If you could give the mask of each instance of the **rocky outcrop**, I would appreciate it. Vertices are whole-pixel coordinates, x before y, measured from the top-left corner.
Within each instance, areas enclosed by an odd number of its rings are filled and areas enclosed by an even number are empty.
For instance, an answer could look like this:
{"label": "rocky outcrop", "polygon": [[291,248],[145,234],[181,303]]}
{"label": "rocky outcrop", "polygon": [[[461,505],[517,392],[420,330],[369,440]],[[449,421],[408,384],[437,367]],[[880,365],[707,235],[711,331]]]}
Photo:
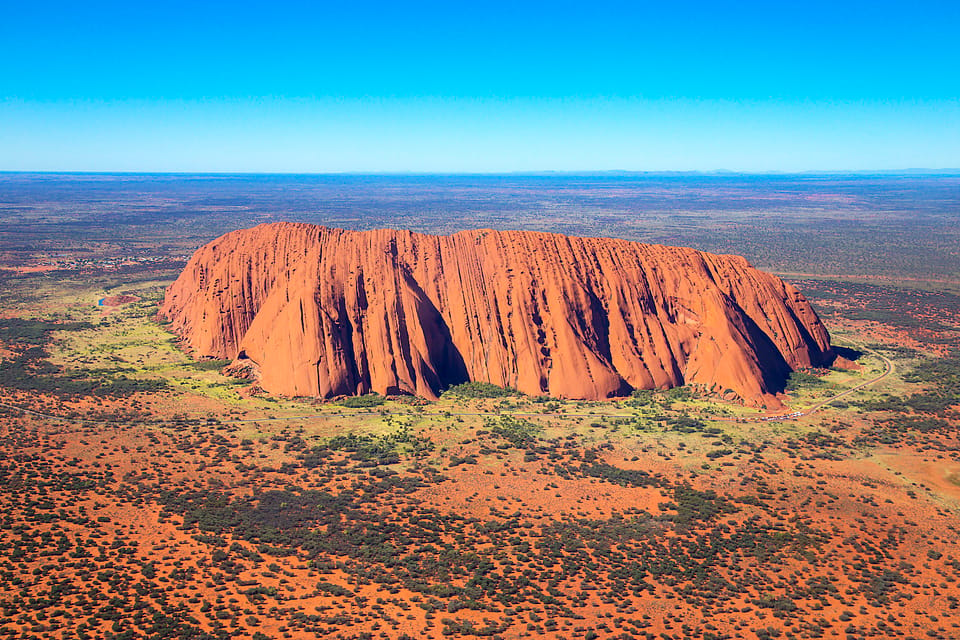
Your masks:
{"label": "rocky outcrop", "polygon": [[252,360],[257,365],[260,387],[276,395],[329,397],[374,392],[385,394],[410,393],[433,399],[448,386],[473,379],[516,388],[524,393],[588,399],[626,395],[634,388],[665,388],[687,383],[735,396],[751,404],[769,404],[791,370],[825,363],[831,357],[828,334],[811,306],[794,287],[749,265],[743,257],[714,255],[694,250],[602,238],[582,238],[535,232],[474,230],[443,237],[395,230],[351,231],[282,222],[229,233],[199,249],[169,289],[160,312],[196,355]]}

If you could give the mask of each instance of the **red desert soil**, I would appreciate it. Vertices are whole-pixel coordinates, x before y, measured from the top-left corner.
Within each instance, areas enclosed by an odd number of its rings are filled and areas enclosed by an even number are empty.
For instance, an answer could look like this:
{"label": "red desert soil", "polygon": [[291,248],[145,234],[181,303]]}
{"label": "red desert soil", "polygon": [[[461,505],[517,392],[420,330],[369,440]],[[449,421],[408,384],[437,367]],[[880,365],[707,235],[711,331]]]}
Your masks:
{"label": "red desert soil", "polygon": [[792,286],[751,266],[742,257],[714,255],[693,250],[602,238],[578,238],[548,233],[478,230],[440,237],[393,230],[354,232],[303,224],[278,223],[230,233],[200,248],[168,291],[160,313],[198,356],[250,359],[259,366],[259,386],[280,395],[329,397],[376,392],[383,394],[410,393],[433,399],[446,386],[472,380],[514,387],[526,394],[588,399],[622,396],[635,388],[664,388],[688,383],[754,404],[778,405],[770,381],[782,380],[791,369],[825,364],[831,356],[828,333],[805,298]]}
{"label": "red desert soil", "polygon": [[[772,440],[769,444],[743,442],[729,462],[694,475],[680,470],[687,455],[699,470],[701,456],[647,441],[641,449],[631,439],[596,450],[599,462],[663,477],[660,486],[636,486],[580,474],[582,443],[563,446],[541,439],[537,461],[525,461],[527,450],[491,448],[496,439],[475,428],[461,428],[457,452],[479,457],[479,464],[442,465],[443,480],[422,482],[412,494],[396,484],[343,512],[345,532],[375,536],[381,528],[388,544],[407,543],[381,566],[359,549],[350,557],[324,551],[311,557],[254,541],[207,518],[191,525],[170,498],[183,493],[201,501],[228,495],[237,505],[254,492],[265,497],[292,484],[346,496],[389,478],[416,478],[415,466],[396,465],[397,476],[370,475],[345,452],[330,452],[321,466],[305,467],[296,428],[249,441],[228,425],[170,421],[154,424],[47,425],[13,415],[0,425],[0,467],[12,489],[0,495],[9,530],[0,534],[12,557],[0,579],[16,576],[19,582],[0,584],[0,600],[10,605],[29,595],[43,612],[6,620],[8,635],[19,637],[76,637],[79,624],[91,637],[105,638],[134,619],[145,629],[177,619],[193,620],[183,633],[204,631],[237,638],[363,637],[475,637],[491,624],[504,639],[593,637],[677,638],[858,637],[955,637],[956,618],[950,605],[957,581],[955,515],[939,510],[913,471],[927,467],[921,451],[904,450],[886,461],[914,460],[901,476],[873,460],[821,458],[826,454],[854,454],[847,443],[860,429],[842,428],[830,445]],[[734,509],[678,527],[661,518],[675,481],[716,489]],[[486,583],[471,572],[428,584],[406,579],[407,561],[484,562]],[[474,600],[445,593],[490,586]]]}

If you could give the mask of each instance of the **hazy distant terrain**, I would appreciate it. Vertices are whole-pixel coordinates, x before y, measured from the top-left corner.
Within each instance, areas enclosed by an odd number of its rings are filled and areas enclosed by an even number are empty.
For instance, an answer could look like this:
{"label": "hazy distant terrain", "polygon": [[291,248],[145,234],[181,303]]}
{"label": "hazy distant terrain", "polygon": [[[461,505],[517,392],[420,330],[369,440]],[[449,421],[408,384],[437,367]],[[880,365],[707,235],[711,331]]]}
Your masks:
{"label": "hazy distant terrain", "polygon": [[300,221],[352,229],[391,227],[445,234],[468,228],[529,229],[590,236],[609,236],[745,255],[758,267],[775,271],[960,281],[960,175],[677,175],[405,176],[315,175],[139,175],[0,173],[0,249],[6,261],[23,263],[56,257],[57,251],[81,249],[97,257],[134,255],[182,258],[197,246],[229,230],[280,220]]}

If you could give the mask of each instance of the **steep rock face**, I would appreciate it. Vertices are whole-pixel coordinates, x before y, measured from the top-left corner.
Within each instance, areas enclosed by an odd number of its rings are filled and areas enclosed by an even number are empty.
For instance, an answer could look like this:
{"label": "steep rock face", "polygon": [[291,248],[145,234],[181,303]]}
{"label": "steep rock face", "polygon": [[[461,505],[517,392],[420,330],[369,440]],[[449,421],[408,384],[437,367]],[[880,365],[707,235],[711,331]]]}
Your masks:
{"label": "steep rock face", "polygon": [[612,239],[567,237],[548,233],[478,230],[437,237],[392,229],[358,232],[281,222],[229,233],[199,249],[166,295],[161,312],[196,355],[252,359],[260,369],[260,385],[268,392],[285,395],[329,397],[370,392],[411,393],[434,399],[445,387],[472,379],[516,388],[524,393],[591,399],[625,395],[635,388],[664,388],[688,383],[735,394],[751,404],[776,403],[772,396],[791,369],[822,364],[831,357],[828,334],[808,302],[789,284],[751,267],[744,258]]}

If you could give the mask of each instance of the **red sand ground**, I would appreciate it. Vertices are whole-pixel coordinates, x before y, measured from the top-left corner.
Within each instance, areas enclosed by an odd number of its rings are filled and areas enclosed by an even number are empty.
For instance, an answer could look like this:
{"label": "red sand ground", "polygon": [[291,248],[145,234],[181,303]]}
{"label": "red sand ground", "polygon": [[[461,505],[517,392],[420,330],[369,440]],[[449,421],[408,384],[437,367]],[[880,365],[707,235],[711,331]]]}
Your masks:
{"label": "red sand ground", "polygon": [[[576,574],[595,562],[589,578],[559,580],[556,593],[570,615],[534,600],[509,608],[482,597],[488,612],[463,609],[430,613],[419,605],[438,599],[370,581],[332,565],[314,569],[302,556],[269,556],[255,545],[228,534],[222,547],[193,539],[204,531],[183,526],[180,515],[162,516],[155,488],[224,490],[239,497],[291,484],[349,490],[361,477],[345,472],[357,465],[340,453],[315,470],[295,466],[291,473],[278,470],[284,462],[297,464],[296,450],[288,450],[297,430],[274,424],[272,437],[244,444],[230,425],[134,425],[52,426],[38,420],[10,417],[2,429],[6,479],[19,489],[3,493],[3,512],[17,525],[3,530],[2,544],[23,546],[19,539],[42,540],[45,531],[53,537],[6,567],[21,579],[0,589],[0,601],[13,602],[22,589],[40,596],[59,583],[78,587],[56,603],[65,616],[7,618],[0,626],[57,637],[88,617],[84,603],[115,596],[127,603],[137,582],[145,585],[144,603],[185,605],[202,630],[227,630],[232,637],[250,637],[256,630],[275,638],[369,634],[391,637],[456,637],[463,634],[442,620],[483,627],[484,619],[508,626],[495,633],[505,638],[583,636],[589,628],[600,637],[615,637],[624,631],[704,638],[709,624],[731,637],[758,637],[755,631],[770,627],[808,634],[810,622],[821,620],[822,637],[846,638],[851,627],[872,633],[954,637],[959,619],[947,596],[956,592],[960,568],[950,564],[960,553],[955,530],[958,489],[948,479],[959,467],[943,453],[905,448],[861,458],[849,445],[861,428],[852,424],[834,433],[836,444],[813,447],[775,436],[761,452],[750,446],[702,470],[711,443],[699,436],[687,436],[684,450],[646,438],[616,436],[599,460],[623,469],[641,469],[729,496],[761,496],[763,508],[739,503],[737,512],[683,531],[667,526],[654,535],[659,544],[687,546],[728,526],[730,535],[758,516],[786,532],[805,527],[828,538],[814,546],[765,559],[747,555],[718,562],[710,573],[750,585],[743,594],[722,596],[714,605],[682,595],[697,580],[650,579],[651,591],[637,596],[625,592],[612,599],[605,595],[612,568],[591,550],[585,556],[574,543],[584,534],[573,528],[559,558]],[[547,527],[579,519],[601,522],[616,514],[670,514],[668,489],[625,486],[598,478],[564,478],[553,464],[580,464],[566,454],[525,463],[522,449],[480,451],[500,441],[461,425],[439,468],[448,480],[405,494],[388,493],[369,505],[387,522],[406,523],[402,513],[409,508],[497,523],[516,513],[522,526],[509,535],[484,535],[458,542],[451,529],[436,541],[490,558],[494,572],[544,571],[537,550]],[[42,489],[30,477],[94,477],[104,471],[113,475],[94,490]],[[868,577],[890,570],[908,582],[891,581],[885,591],[873,591]],[[49,500],[63,514],[52,521],[37,520],[37,501]],[[815,596],[798,588],[820,577],[833,589]],[[353,594],[347,597],[316,592],[318,583],[339,585]],[[756,605],[788,596],[798,611]],[[108,618],[87,628],[96,638],[112,626]],[[331,481],[324,473],[336,459],[348,462]],[[479,463],[449,466],[452,458],[474,454]],[[217,549],[225,550],[239,573],[215,558]],[[252,587],[276,589],[276,595],[247,596]],[[612,545],[629,553],[635,543],[613,539]],[[93,557],[72,559],[72,550],[83,546]],[[156,577],[144,577],[143,564],[152,562]],[[407,476],[410,461],[393,467]],[[816,457],[831,452],[842,454],[839,460]],[[92,520],[83,526],[70,521],[80,516]],[[79,597],[94,585],[100,595]],[[244,558],[241,552],[262,556],[260,561]]]}

